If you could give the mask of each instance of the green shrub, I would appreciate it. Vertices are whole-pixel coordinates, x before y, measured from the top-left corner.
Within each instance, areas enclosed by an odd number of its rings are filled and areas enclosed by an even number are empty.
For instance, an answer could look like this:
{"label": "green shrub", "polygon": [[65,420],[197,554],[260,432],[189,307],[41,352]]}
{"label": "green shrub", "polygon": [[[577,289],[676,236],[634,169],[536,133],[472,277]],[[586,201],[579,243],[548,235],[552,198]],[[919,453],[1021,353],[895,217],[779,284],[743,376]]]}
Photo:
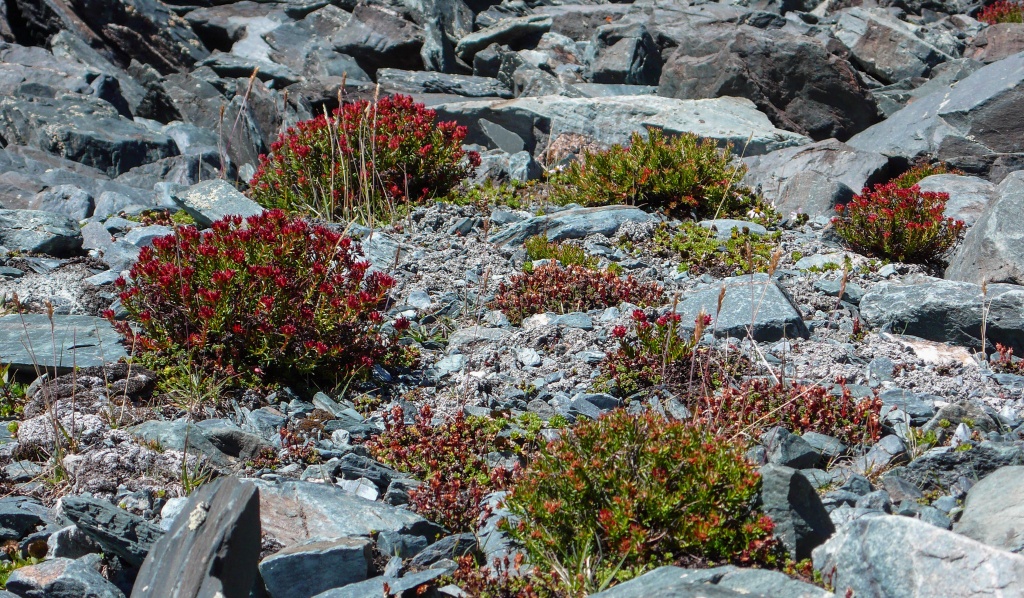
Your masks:
{"label": "green shrub", "polygon": [[389,219],[401,205],[445,196],[480,164],[477,152],[466,153],[460,148],[467,130],[453,122],[435,123],[436,112],[416,103],[408,96],[396,95],[382,98],[374,103],[362,100],[344,105],[329,117],[322,115],[289,128],[271,147],[271,156],[261,156],[259,168],[250,184],[252,198],[263,206],[314,214],[323,219],[370,221],[376,219]]}
{"label": "green shrub", "polygon": [[646,138],[640,133],[633,134],[629,148],[616,145],[606,151],[597,152],[585,151],[580,161],[574,162],[552,179],[551,197],[558,204],[576,203],[586,206],[621,204],[642,205],[674,217],[685,218],[692,216],[699,218],[733,215],[746,215],[750,210],[760,206],[749,190],[737,184],[745,172],[745,167],[733,161],[729,148],[721,151],[712,140],[702,140],[689,133],[667,138],[660,129],[650,128]]}
{"label": "green shrub", "polygon": [[902,190],[893,182],[865,190],[848,204],[836,206],[837,216],[831,219],[836,232],[854,249],[880,257],[906,263],[936,264],[958,243],[964,233],[964,222],[944,217],[945,204],[949,196],[945,193],[922,192],[917,185]]}
{"label": "green shrub", "polygon": [[664,290],[655,283],[643,283],[630,276],[622,278],[609,271],[597,271],[576,265],[564,267],[554,263],[549,263],[522,274],[512,276],[509,280],[501,283],[491,306],[504,312],[513,324],[518,325],[528,316],[549,311],[563,314],[618,305],[624,301],[643,306],[651,306],[664,301]]}
{"label": "green shrub", "polygon": [[660,225],[653,236],[653,243],[659,252],[679,260],[679,271],[697,275],[709,273],[717,277],[724,277],[768,271],[772,266],[774,253],[782,234],[776,231],[765,235],[755,235],[746,228],[742,230],[733,229],[731,237],[724,241],[719,241],[714,232],[700,226],[693,222],[683,222],[674,233],[667,225]]}
{"label": "green shrub", "polygon": [[564,266],[577,265],[589,268],[596,268],[598,262],[597,258],[588,255],[582,247],[567,243],[551,242],[543,235],[536,235],[526,240],[524,244],[528,259],[532,261],[543,260],[556,260]]}
{"label": "green shrub", "polygon": [[949,168],[946,164],[939,162],[934,164],[923,162],[914,166],[899,176],[890,181],[901,189],[909,189],[917,184],[922,180],[930,176],[942,174],[954,174],[961,175],[965,173],[953,168]]}
{"label": "green shrub", "polygon": [[[178,227],[173,235],[156,239],[151,247],[144,247],[130,271],[130,281],[122,278],[115,283],[131,323],[113,320],[113,311],[106,314],[137,352],[172,363],[190,363],[202,371],[286,378],[306,376],[337,381],[366,372],[375,364],[390,365],[404,363],[413,356],[389,334],[382,333],[383,315],[378,311],[395,281],[382,272],[371,272],[358,244],[326,227],[313,225],[275,209],[244,220],[235,216],[215,222],[211,231],[200,233],[192,226]],[[404,331],[408,323],[400,318],[394,328]]]}
{"label": "green shrub", "polygon": [[620,409],[593,421],[579,424],[557,441],[541,449],[525,470],[506,501],[506,507],[519,521],[505,526],[510,535],[522,544],[532,563],[543,571],[551,571],[574,594],[594,592],[611,583],[628,580],[658,566],[679,563],[754,563],[774,560],[773,522],[754,508],[761,481],[755,469],[744,457],[744,447],[682,422],[669,422],[654,414],[631,415]]}

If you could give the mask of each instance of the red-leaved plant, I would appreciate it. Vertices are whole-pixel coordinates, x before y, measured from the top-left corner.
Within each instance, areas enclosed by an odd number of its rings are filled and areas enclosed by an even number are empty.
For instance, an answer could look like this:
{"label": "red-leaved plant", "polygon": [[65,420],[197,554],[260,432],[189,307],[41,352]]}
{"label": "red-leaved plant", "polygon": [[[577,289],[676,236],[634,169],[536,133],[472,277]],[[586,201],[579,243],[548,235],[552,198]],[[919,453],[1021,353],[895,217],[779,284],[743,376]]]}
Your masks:
{"label": "red-leaved plant", "polygon": [[[143,248],[127,279],[119,278],[115,284],[132,323],[113,321],[113,312],[105,314],[136,350],[174,359],[185,359],[227,373],[254,373],[286,377],[302,374],[340,378],[359,373],[376,364],[390,365],[412,357],[389,335],[382,333],[384,317],[379,310],[395,280],[382,272],[372,272],[357,243],[324,226],[314,225],[276,209],[245,219],[234,215],[213,223],[211,231],[200,233],[194,226],[179,226],[174,234],[154,240],[153,246]],[[409,324],[400,318],[393,326],[401,331]]]}
{"label": "red-leaved plant", "polygon": [[856,250],[905,263],[936,264],[958,243],[964,232],[964,221],[944,217],[945,204],[949,197],[947,193],[923,192],[916,184],[906,189],[899,188],[894,182],[863,189],[849,204],[836,206],[837,216],[831,219],[836,232]]}
{"label": "red-leaved plant", "polygon": [[391,217],[397,205],[446,195],[480,164],[477,152],[465,152],[461,147],[467,129],[452,122],[435,123],[436,113],[408,96],[397,95],[384,97],[375,102],[361,100],[343,105],[330,116],[322,115],[291,127],[272,144],[270,156],[261,156],[259,167],[250,184],[252,199],[267,207],[312,212],[321,218],[364,221]]}
{"label": "red-leaved plant", "polygon": [[1024,22],[1024,3],[1012,0],[999,0],[984,8],[977,16],[978,20],[992,25],[1000,23],[1020,23]]}
{"label": "red-leaved plant", "polygon": [[509,280],[500,284],[496,296],[491,305],[496,309],[502,310],[513,324],[518,325],[528,316],[549,311],[561,314],[619,305],[622,301],[641,306],[650,306],[664,301],[664,289],[655,283],[642,283],[631,276],[621,277],[608,270],[600,271],[577,265],[561,266],[553,262],[535,268],[529,272],[512,276]]}

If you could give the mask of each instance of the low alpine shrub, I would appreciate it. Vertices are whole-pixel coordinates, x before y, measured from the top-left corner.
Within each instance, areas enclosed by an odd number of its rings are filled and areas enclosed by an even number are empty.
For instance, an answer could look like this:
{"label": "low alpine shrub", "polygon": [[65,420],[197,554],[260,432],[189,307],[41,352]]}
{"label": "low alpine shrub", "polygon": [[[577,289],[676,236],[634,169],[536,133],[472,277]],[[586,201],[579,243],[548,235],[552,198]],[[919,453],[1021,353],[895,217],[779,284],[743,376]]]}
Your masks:
{"label": "low alpine shrub", "polygon": [[836,206],[837,216],[831,219],[836,232],[854,249],[901,262],[908,263],[935,264],[958,243],[964,233],[964,222],[943,216],[948,193],[922,192],[916,184],[908,189],[901,189],[894,182],[866,189],[848,204]]}
{"label": "low alpine shrub", "polygon": [[515,275],[500,284],[495,298],[491,304],[493,308],[503,311],[513,324],[518,325],[528,316],[549,311],[562,314],[619,305],[622,301],[641,306],[655,305],[664,301],[664,290],[655,283],[643,283],[630,276],[623,278],[610,271],[598,271],[575,265],[564,267],[554,263],[549,263],[522,274]]}
{"label": "low alpine shrub", "polygon": [[370,221],[391,218],[397,205],[445,196],[473,171],[480,159],[476,152],[465,152],[460,148],[467,130],[453,122],[435,123],[436,113],[408,96],[396,95],[382,98],[375,102],[362,100],[346,104],[329,116],[321,115],[291,127],[271,145],[271,156],[261,156],[259,167],[250,184],[252,198],[263,206],[310,213],[326,219]]}
{"label": "low alpine shrub", "polygon": [[1012,0],[999,0],[983,9],[977,16],[978,20],[992,25],[1000,23],[1020,23],[1024,22],[1024,3]]}
{"label": "low alpine shrub", "polygon": [[747,432],[758,436],[762,431],[780,425],[795,433],[812,431],[832,436],[849,445],[857,445],[877,441],[881,431],[880,417],[881,401],[878,397],[855,399],[845,384],[840,384],[841,394],[833,395],[824,386],[796,384],[785,385],[764,379],[751,379],[736,387],[726,387],[718,394],[695,397],[691,408],[699,419],[728,433]]}
{"label": "low alpine shrub", "polygon": [[619,409],[592,421],[581,423],[538,452],[506,499],[506,507],[515,518],[505,521],[508,533],[522,544],[532,563],[542,571],[551,571],[571,596],[598,591],[605,586],[627,580],[661,565],[771,562],[774,558],[773,523],[754,508],[761,482],[755,468],[744,457],[744,446],[712,435],[691,424],[668,421],[650,412],[636,416]]}
{"label": "low alpine shrub", "polygon": [[714,233],[692,222],[684,222],[674,231],[664,224],[655,230],[652,242],[658,253],[677,259],[679,263],[679,271],[698,276],[707,273],[720,277],[724,277],[768,271],[772,263],[772,257],[782,235],[778,231],[763,235],[752,234],[749,229],[733,230],[730,238],[720,242]]}
{"label": "low alpine shrub", "polygon": [[917,184],[922,180],[930,176],[944,174],[952,174],[963,175],[962,171],[950,167],[944,163],[940,162],[935,163],[921,162],[891,181],[900,189],[909,189]]}
{"label": "low alpine shrub", "polygon": [[[192,226],[179,226],[174,234],[156,239],[151,247],[143,248],[127,279],[121,277],[115,283],[130,321],[113,321],[112,311],[106,314],[136,351],[173,362],[185,360],[206,371],[287,378],[299,375],[340,379],[366,372],[371,366],[399,364],[412,356],[382,329],[383,317],[379,310],[395,281],[383,272],[369,272],[370,262],[363,260],[359,244],[323,226],[315,226],[276,209],[244,220],[236,215],[213,223],[211,231],[200,233]],[[409,324],[400,318],[393,327],[401,331]]]}
{"label": "low alpine shrub", "polygon": [[526,240],[524,244],[528,259],[532,261],[543,260],[557,260],[562,266],[577,265],[589,268],[597,268],[598,259],[587,254],[584,248],[573,244],[548,241],[544,235],[536,235]]}
{"label": "low alpine shrub", "polygon": [[737,184],[745,172],[745,167],[733,161],[730,149],[720,150],[712,140],[703,140],[690,133],[667,138],[660,129],[650,128],[646,137],[640,133],[634,133],[627,148],[616,144],[606,151],[585,150],[580,160],[572,163],[552,180],[551,198],[561,204],[576,203],[587,206],[620,204],[643,205],[678,218],[743,215],[760,205],[749,190]]}

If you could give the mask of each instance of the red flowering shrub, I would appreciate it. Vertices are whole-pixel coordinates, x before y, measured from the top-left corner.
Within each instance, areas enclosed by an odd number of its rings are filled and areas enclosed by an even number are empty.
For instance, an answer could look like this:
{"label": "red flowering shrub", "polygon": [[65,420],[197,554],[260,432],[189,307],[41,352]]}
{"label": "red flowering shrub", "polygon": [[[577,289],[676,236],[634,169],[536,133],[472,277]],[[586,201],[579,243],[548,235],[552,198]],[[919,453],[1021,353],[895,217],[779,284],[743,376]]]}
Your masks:
{"label": "red flowering shrub", "polygon": [[915,185],[903,190],[893,182],[865,190],[848,204],[836,206],[837,216],[832,219],[836,232],[855,249],[901,262],[930,264],[937,262],[958,243],[964,233],[964,222],[943,216],[948,193],[923,192]]}
{"label": "red flowering shrub", "polygon": [[512,323],[517,325],[530,315],[547,312],[566,313],[615,306],[622,302],[628,302],[642,306],[651,306],[664,301],[664,290],[655,283],[643,283],[630,276],[622,278],[610,271],[597,271],[578,265],[563,267],[553,263],[549,263],[522,274],[514,275],[507,281],[500,284],[495,298],[491,304],[493,308],[503,311]]}
{"label": "red flowering shrub", "polygon": [[[177,227],[175,234],[156,239],[151,247],[143,248],[127,279],[116,280],[122,302],[137,329],[124,322],[113,322],[132,348],[177,359],[182,358],[229,373],[250,372],[287,376],[297,374],[348,376],[378,363],[387,365],[405,356],[391,338],[381,333],[383,316],[378,310],[395,281],[381,272],[368,273],[370,263],[361,259],[360,245],[323,226],[315,226],[275,209],[243,220],[235,215],[213,223],[212,231],[200,233],[192,226]],[[400,319],[394,327],[401,329],[408,323]]]}
{"label": "red flowering shrub", "polygon": [[841,386],[842,392],[839,396],[833,395],[824,387],[816,385],[781,385],[765,379],[753,379],[744,382],[739,388],[726,387],[717,395],[699,397],[691,407],[699,419],[731,433],[745,431],[755,434],[776,426],[782,426],[795,433],[812,431],[833,436],[850,445],[854,445],[877,441],[881,431],[880,419],[881,401],[878,397],[856,400],[845,385]]}
{"label": "red flowering shrub", "polygon": [[659,128],[649,128],[647,137],[635,132],[628,147],[616,145],[605,151],[585,151],[579,161],[574,162],[552,180],[551,198],[561,204],[602,205],[623,204],[644,205],[675,217],[687,218],[694,214],[697,218],[724,217],[731,215],[744,215],[759,204],[750,190],[738,184],[745,172],[745,167],[733,161],[728,147],[722,152],[712,140],[703,140],[690,133],[667,138]]}
{"label": "red flowering shrub", "polygon": [[396,407],[384,417],[385,431],[367,444],[373,457],[401,472],[410,473],[424,480],[424,484],[410,493],[412,504],[418,513],[455,531],[473,531],[483,510],[482,504],[486,494],[509,483],[513,473],[500,468],[492,470],[484,457],[497,449],[496,433],[483,418],[467,418],[460,412],[453,419],[438,425],[432,425],[433,413],[429,405],[423,407],[412,425],[405,424],[402,407]]}
{"label": "red flowering shrub", "polygon": [[1024,22],[1024,4],[1018,1],[1006,0],[1000,0],[984,8],[977,16],[978,20],[989,24],[1006,23],[1020,23]]}
{"label": "red flowering shrub", "polygon": [[261,156],[259,168],[250,184],[252,198],[263,206],[315,213],[318,217],[365,221],[390,216],[396,203],[419,202],[429,198],[444,196],[479,165],[480,155],[460,149],[467,130],[453,122],[435,123],[436,113],[415,102],[408,96],[396,95],[382,98],[375,103],[362,100],[344,105],[329,117],[322,115],[291,127],[273,143],[271,156]]}
{"label": "red flowering shrub", "polygon": [[706,433],[702,428],[681,422],[670,422],[653,413],[633,415],[619,409],[591,422],[580,423],[559,440],[541,449],[524,471],[505,504],[518,521],[504,525],[511,536],[522,544],[532,563],[543,571],[552,571],[573,595],[594,592],[607,583],[627,580],[659,566],[680,563],[772,562],[774,557],[773,522],[754,508],[761,481],[755,469],[744,457],[744,446]]}

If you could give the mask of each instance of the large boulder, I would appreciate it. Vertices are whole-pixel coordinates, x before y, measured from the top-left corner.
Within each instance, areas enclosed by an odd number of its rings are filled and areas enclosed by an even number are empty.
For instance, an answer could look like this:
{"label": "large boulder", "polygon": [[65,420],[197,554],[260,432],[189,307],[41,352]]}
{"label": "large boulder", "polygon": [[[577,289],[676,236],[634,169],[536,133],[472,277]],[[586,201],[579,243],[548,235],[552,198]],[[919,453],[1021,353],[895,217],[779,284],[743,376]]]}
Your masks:
{"label": "large boulder", "polygon": [[1019,500],[1024,493],[1024,466],[1002,467],[990,474],[971,488],[964,503],[964,510],[959,520],[953,528],[956,532],[989,545],[1018,553],[1024,550],[1024,504]]}
{"label": "large boulder", "polygon": [[778,465],[769,464],[761,468],[763,510],[775,524],[775,534],[793,559],[798,560],[809,558],[813,550],[824,542],[835,532],[835,528],[822,502],[810,481],[798,470]]}
{"label": "large boulder", "polygon": [[604,83],[642,85],[657,85],[661,76],[662,62],[659,48],[645,25],[638,23],[611,23],[599,27],[593,36],[589,64],[589,79],[595,83]]}
{"label": "large boulder", "polygon": [[965,50],[964,56],[987,63],[991,63],[1024,51],[1024,24],[1018,23],[998,23],[984,28],[971,42],[970,47]]}
{"label": "large boulder", "polygon": [[848,144],[856,148],[910,160],[924,156],[933,156],[967,172],[985,174],[1005,160],[1019,160],[1024,146],[1024,52],[981,68],[956,84],[921,98],[895,113],[886,120],[863,131],[848,140]]}
{"label": "large boulder", "polygon": [[992,350],[996,342],[1012,348],[1019,354],[1024,350],[1024,287],[1007,284],[989,284],[984,295],[980,286],[975,284],[923,277],[916,280],[879,284],[872,288],[862,299],[859,307],[866,324],[898,334],[911,335],[929,340],[981,349],[982,326],[985,325],[986,350]]}
{"label": "large boulder", "polygon": [[829,52],[823,43],[813,38],[793,34],[781,29],[764,29],[731,23],[693,25],[691,34],[678,39],[679,45],[666,59],[659,85],[659,95],[683,99],[741,96],[752,100],[778,127],[820,140],[834,137],[844,140],[877,122],[879,118],[875,103],[867,89],[862,86],[849,62]]}
{"label": "large boulder", "polygon": [[62,499],[60,503],[60,513],[102,547],[104,551],[119,556],[132,566],[141,566],[147,554],[155,543],[164,534],[163,530],[140,517],[118,508],[102,500],[80,496],[70,496]]}
{"label": "large boulder", "polygon": [[263,213],[263,207],[239,192],[233,185],[222,179],[215,179],[199,183],[180,193],[174,195],[174,199],[196,222],[199,226],[204,228],[210,226],[214,222],[227,216],[234,215],[245,217],[258,215]]}
{"label": "large boulder", "polygon": [[76,222],[66,215],[38,210],[0,210],[0,245],[10,250],[41,253],[59,257],[66,257],[74,255],[81,249],[83,242],[82,234]]}
{"label": "large boulder", "polygon": [[536,155],[547,148],[549,139],[555,139],[564,134],[580,134],[602,145],[627,144],[633,132],[645,132],[645,127],[658,127],[669,133],[693,133],[723,145],[730,143],[747,155],[756,155],[782,148],[801,145],[810,142],[806,137],[775,128],[764,114],[758,111],[751,101],[740,98],[723,98],[700,100],[685,100],[648,96],[620,96],[596,98],[570,98],[558,96],[522,97],[508,101],[476,101],[441,104],[433,107],[438,113],[439,120],[454,120],[468,128],[466,142],[501,148],[510,153],[526,150]]}
{"label": "large boulder", "polygon": [[780,572],[760,569],[745,569],[732,566],[726,566],[704,569],[687,569],[666,565],[603,592],[593,594],[593,598],[721,598],[747,596],[784,596],[788,598],[829,598],[832,594],[815,586],[794,579]]}
{"label": "large boulder", "polygon": [[956,450],[948,446],[933,448],[904,466],[894,470],[892,474],[901,479],[912,483],[923,491],[932,491],[949,492],[951,487],[962,484],[962,479],[973,481],[982,480],[991,473],[1005,467],[1024,465],[1024,451],[1019,447],[1010,444],[983,442],[973,446],[968,450]]}
{"label": "large boulder", "polygon": [[11,314],[0,317],[0,364],[8,364],[14,372],[35,373],[39,367],[52,372],[64,373],[75,367],[81,368],[99,366],[115,362],[127,355],[122,339],[105,318],[77,315],[54,315],[52,323],[45,314]]}
{"label": "large boulder", "polygon": [[[55,558],[36,564],[16,569],[7,580],[6,587],[12,594],[21,598],[124,598],[124,594],[113,584],[102,576],[96,568],[84,560],[74,560],[66,558]],[[0,592],[1,596],[8,592]]]}
{"label": "large boulder", "polygon": [[962,244],[953,253],[944,276],[948,279],[975,283],[1001,283],[1024,284],[1024,222],[1019,218],[1024,208],[1024,171],[1010,174],[997,188],[997,198],[986,206],[978,218],[976,223],[966,234]]}
{"label": "large boulder", "polygon": [[[712,315],[713,321],[707,331],[721,337],[750,338],[756,341],[773,342],[785,338],[807,338],[809,333],[799,312],[788,295],[772,280],[765,273],[728,278],[709,288],[693,292],[679,302],[675,309],[682,316],[681,327],[693,331],[695,318],[701,313]],[[718,310],[719,300],[724,288],[724,297]]]}
{"label": "large boulder", "polygon": [[910,517],[882,516],[859,519],[850,523],[814,552],[814,566],[840,595],[849,590],[859,598],[889,598],[893,597],[926,598],[937,596],[952,598],[986,595],[999,596],[1021,595],[1024,591],[1024,557],[1000,550]]}

